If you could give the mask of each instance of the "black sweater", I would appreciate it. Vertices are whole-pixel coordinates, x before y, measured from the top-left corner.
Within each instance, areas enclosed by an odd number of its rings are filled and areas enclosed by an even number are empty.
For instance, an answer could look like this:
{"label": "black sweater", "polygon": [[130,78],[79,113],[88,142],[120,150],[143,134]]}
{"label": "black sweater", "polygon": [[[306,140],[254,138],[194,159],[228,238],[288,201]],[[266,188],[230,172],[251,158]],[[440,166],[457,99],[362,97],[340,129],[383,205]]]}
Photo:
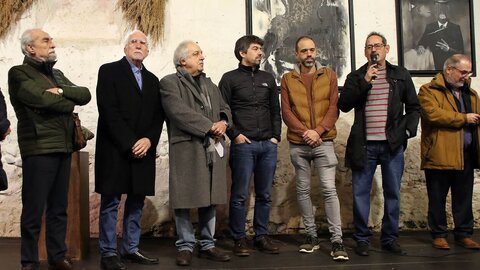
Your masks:
{"label": "black sweater", "polygon": [[280,141],[281,127],[281,122],[278,87],[272,74],[258,69],[258,67],[250,67],[239,64],[239,68],[225,73],[219,83],[219,87],[226,102],[230,106],[233,120],[233,125],[227,130],[227,134],[231,140],[235,139],[240,133],[253,140],[265,140],[273,137]]}

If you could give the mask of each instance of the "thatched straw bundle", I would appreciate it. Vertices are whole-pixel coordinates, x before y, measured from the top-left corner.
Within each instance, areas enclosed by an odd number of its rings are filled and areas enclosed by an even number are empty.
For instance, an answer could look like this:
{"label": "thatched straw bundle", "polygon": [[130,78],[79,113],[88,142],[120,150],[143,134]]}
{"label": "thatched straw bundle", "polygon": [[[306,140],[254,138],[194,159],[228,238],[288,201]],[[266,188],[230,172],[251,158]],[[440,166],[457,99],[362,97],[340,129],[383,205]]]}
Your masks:
{"label": "thatched straw bundle", "polygon": [[12,25],[13,25],[20,19],[23,14],[36,0],[2,0],[2,5],[0,8],[0,39],[6,36]]}
{"label": "thatched straw bundle", "polygon": [[[116,7],[121,9],[124,18],[127,22],[128,27],[131,29],[138,29],[149,35],[152,41],[153,45],[155,45],[161,42],[163,38],[164,28],[164,23],[166,0],[118,0]],[[0,9],[0,39],[6,36],[12,25],[22,18],[21,17],[26,10],[29,9],[36,0],[2,0],[2,5]]]}
{"label": "thatched straw bundle", "polygon": [[129,28],[134,29],[138,29],[140,30],[150,37],[151,41],[155,45],[162,42],[164,30],[164,23],[166,0],[144,0],[140,1],[132,0],[118,0],[117,7],[122,10],[124,19],[126,20]]}

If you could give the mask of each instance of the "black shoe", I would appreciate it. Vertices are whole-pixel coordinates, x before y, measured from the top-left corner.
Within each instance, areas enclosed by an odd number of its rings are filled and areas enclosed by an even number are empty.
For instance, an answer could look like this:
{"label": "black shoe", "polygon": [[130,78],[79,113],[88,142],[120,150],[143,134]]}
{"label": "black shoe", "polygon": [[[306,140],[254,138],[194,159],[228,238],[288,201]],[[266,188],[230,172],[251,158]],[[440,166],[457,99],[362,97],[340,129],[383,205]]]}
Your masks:
{"label": "black shoe", "polygon": [[73,268],[73,267],[72,263],[70,259],[64,259],[59,261],[58,261],[49,265],[49,270],[72,270]]}
{"label": "black shoe", "polygon": [[403,251],[400,246],[396,240],[393,240],[385,244],[382,244],[381,249],[382,247],[382,250],[397,254],[403,254]]}
{"label": "black shoe", "polygon": [[311,235],[307,235],[304,242],[299,248],[299,252],[304,253],[311,253],[315,251],[316,250],[320,249],[320,241],[318,238],[318,237]]}
{"label": "black shoe", "polygon": [[355,249],[355,253],[360,256],[369,256],[369,250],[370,246],[368,242],[364,241],[358,241],[356,246]]}
{"label": "black shoe", "polygon": [[240,238],[242,239],[235,240],[234,247],[233,251],[236,256],[244,257],[250,255],[249,249],[247,247],[246,239],[244,238]]}
{"label": "black shoe", "polygon": [[342,242],[333,242],[332,244],[331,253],[330,253],[334,261],[348,261],[349,259],[348,255]]}
{"label": "black shoe", "polygon": [[279,248],[273,244],[271,240],[267,237],[265,236],[254,240],[254,247],[260,251],[265,253],[272,254],[279,254]]}
{"label": "black shoe", "polygon": [[146,256],[142,251],[139,250],[135,252],[130,254],[126,254],[122,255],[122,259],[127,262],[136,263],[138,264],[151,265],[160,263],[158,258],[151,258]]}
{"label": "black shoe", "polygon": [[39,265],[35,264],[24,264],[26,265],[22,265],[21,269],[24,270],[37,270],[39,269]]}
{"label": "black shoe", "polygon": [[102,257],[101,260],[101,268],[105,270],[125,270],[126,268],[124,264],[118,257],[119,256],[113,255],[115,256]]}
{"label": "black shoe", "polygon": [[186,266],[190,265],[192,257],[192,252],[188,250],[177,251],[176,262],[176,264],[180,266]]}
{"label": "black shoe", "polygon": [[221,251],[217,248],[213,248],[206,250],[200,250],[198,255],[199,255],[200,258],[204,258],[215,261],[223,262],[228,261],[230,260],[230,256]]}

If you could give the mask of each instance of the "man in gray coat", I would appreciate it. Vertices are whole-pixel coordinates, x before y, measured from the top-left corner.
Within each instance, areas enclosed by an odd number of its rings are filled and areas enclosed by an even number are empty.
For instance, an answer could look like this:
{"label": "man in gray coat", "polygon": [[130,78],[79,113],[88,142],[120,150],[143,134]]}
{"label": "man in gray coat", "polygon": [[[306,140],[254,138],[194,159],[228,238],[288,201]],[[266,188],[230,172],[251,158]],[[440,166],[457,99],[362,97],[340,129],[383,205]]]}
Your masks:
{"label": "man in gray coat", "polygon": [[160,81],[160,89],[162,104],[165,112],[169,141],[169,156],[170,168],[169,185],[170,203],[175,213],[177,235],[179,239],[175,242],[178,251],[176,259],[177,265],[186,266],[190,264],[196,240],[190,217],[190,209],[198,207],[199,238],[200,248],[199,257],[217,261],[226,261],[231,260],[229,256],[215,247],[214,239],[215,225],[215,204],[225,204],[227,200],[226,171],[226,163],[224,135],[231,118],[230,108],[225,104],[217,87],[203,72],[204,59],[203,52],[196,42],[190,41],[184,41],[179,44],[174,53],[173,61],[177,72],[166,76]]}

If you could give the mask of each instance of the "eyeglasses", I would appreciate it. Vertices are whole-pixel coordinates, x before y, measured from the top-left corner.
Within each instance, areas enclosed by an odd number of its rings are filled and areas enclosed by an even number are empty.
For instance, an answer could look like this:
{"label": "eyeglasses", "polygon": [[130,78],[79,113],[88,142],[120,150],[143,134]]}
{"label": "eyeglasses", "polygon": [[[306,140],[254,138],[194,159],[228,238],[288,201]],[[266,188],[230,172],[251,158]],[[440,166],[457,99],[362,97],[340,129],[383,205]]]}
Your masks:
{"label": "eyeglasses", "polygon": [[387,45],[380,43],[375,43],[377,44],[373,44],[367,45],[366,44],[365,49],[370,50],[374,49],[372,48],[378,49],[382,48]]}
{"label": "eyeglasses", "polygon": [[452,66],[449,66],[452,68],[460,72],[461,76],[464,77],[469,77],[473,75],[473,72],[465,70],[462,70],[456,67]]}
{"label": "eyeglasses", "polygon": [[145,45],[146,47],[147,43],[145,40],[135,39],[133,39],[128,42],[133,45],[133,44],[137,44],[138,43],[142,45]]}

